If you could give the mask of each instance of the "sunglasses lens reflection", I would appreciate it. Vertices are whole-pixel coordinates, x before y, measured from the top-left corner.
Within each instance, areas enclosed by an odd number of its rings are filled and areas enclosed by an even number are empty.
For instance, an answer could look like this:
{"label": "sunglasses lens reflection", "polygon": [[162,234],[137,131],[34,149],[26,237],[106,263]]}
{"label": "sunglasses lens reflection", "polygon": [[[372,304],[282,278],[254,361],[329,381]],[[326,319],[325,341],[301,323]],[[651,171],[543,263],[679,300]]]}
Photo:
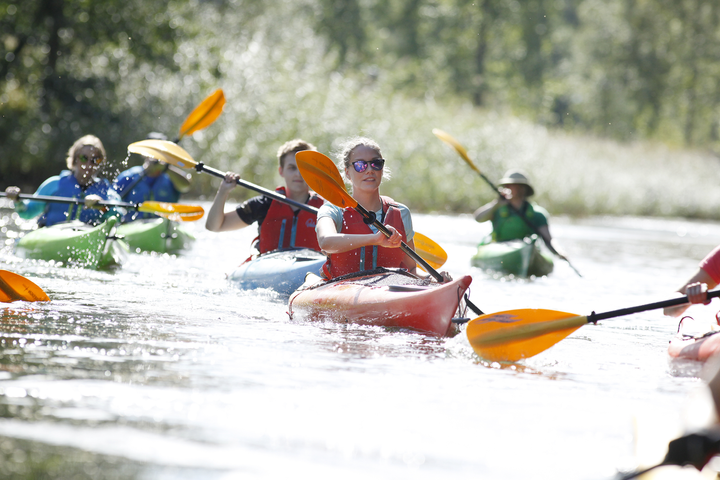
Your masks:
{"label": "sunglasses lens reflection", "polygon": [[360,173],[364,172],[367,168],[369,164],[373,170],[378,171],[382,170],[384,166],[385,160],[383,159],[376,159],[369,162],[362,160],[358,160],[353,163],[355,170]]}

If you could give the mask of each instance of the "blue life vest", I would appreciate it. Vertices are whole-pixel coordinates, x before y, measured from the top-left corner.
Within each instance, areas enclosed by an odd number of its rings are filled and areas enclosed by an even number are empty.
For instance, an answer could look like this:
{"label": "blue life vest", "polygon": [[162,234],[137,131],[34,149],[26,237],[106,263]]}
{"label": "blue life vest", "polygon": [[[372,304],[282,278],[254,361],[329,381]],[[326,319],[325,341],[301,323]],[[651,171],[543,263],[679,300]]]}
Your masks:
{"label": "blue life vest", "polygon": [[[124,201],[136,204],[148,201],[155,201],[177,203],[180,198],[180,193],[173,184],[168,174],[164,173],[157,177],[142,176],[142,179],[133,186],[131,191],[126,193],[126,189],[134,184],[143,173],[143,166],[136,166],[120,173],[116,179],[113,185],[115,189],[122,197]],[[130,210],[123,218],[123,222],[127,222],[138,219],[145,218],[156,218],[152,213],[142,213],[135,210]]]}
{"label": "blue life vest", "polygon": [[[100,196],[104,200],[120,201],[119,197],[106,179],[95,179],[94,183],[84,189],[77,181],[72,172],[67,170],[60,173],[55,183],[56,187],[51,195],[82,199],[91,194]],[[48,202],[44,212],[38,220],[39,226],[50,226],[62,222],[72,220],[79,220],[88,224],[94,225],[102,222],[103,211],[87,208],[83,205]]]}

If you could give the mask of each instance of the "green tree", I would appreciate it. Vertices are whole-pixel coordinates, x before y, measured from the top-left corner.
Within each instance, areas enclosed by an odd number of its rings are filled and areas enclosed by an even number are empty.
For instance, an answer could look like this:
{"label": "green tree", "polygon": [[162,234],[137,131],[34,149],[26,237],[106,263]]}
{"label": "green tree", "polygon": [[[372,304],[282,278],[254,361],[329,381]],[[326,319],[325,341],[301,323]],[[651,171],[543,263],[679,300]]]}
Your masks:
{"label": "green tree", "polygon": [[[101,137],[108,150],[118,155],[123,155],[130,134],[137,126],[136,115],[125,100],[117,97],[116,89],[130,69],[146,64],[156,68],[173,69],[178,34],[166,2],[147,2],[140,0],[24,0],[20,1],[0,1],[0,58],[5,59],[0,65],[0,159],[0,184],[37,185],[37,180],[63,165],[64,152],[77,137],[91,132]],[[152,107],[152,99],[146,101]]]}

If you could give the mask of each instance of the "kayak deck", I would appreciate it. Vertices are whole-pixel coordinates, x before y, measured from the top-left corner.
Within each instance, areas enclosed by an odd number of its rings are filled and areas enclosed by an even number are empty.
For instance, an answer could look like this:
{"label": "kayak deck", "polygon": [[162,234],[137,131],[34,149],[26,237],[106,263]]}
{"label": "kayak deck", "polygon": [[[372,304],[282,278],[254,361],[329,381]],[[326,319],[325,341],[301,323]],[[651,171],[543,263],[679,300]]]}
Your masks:
{"label": "kayak deck", "polygon": [[380,268],[372,271],[361,272],[329,281],[312,278],[292,295],[289,302],[289,314],[292,319],[305,319],[409,329],[445,336],[456,333],[456,327],[451,321],[472,279],[469,275],[442,285],[401,270]]}
{"label": "kayak deck", "polygon": [[117,235],[122,238],[128,245],[130,250],[138,253],[142,251],[164,253],[174,253],[189,248],[195,238],[190,232],[178,223],[165,218],[150,218],[137,220],[120,225],[117,229]]}
{"label": "kayak deck", "polygon": [[693,315],[685,315],[680,321],[677,334],[671,340],[668,347],[668,353],[671,359],[684,360],[691,360],[699,362],[704,362],[714,355],[720,352],[720,326],[709,310],[714,310],[703,306],[694,306],[687,312]]}
{"label": "kayak deck", "polygon": [[17,253],[21,256],[27,258],[59,262],[67,266],[102,269],[120,265],[123,261],[128,248],[125,242],[115,237],[117,218],[111,217],[106,222],[94,227],[78,221],[65,222],[46,227],[42,227],[27,233],[17,243]]}
{"label": "kayak deck", "polygon": [[529,238],[500,242],[480,243],[476,253],[471,259],[471,265],[482,269],[517,276],[523,278],[548,275],[554,268],[554,262],[548,254],[540,250],[536,244],[538,236],[527,237]]}
{"label": "kayak deck", "polygon": [[243,290],[250,290],[264,288],[274,290],[282,295],[289,296],[302,285],[308,273],[319,275],[326,258],[322,253],[309,249],[297,249],[269,252],[249,259],[235,269],[227,278]]}

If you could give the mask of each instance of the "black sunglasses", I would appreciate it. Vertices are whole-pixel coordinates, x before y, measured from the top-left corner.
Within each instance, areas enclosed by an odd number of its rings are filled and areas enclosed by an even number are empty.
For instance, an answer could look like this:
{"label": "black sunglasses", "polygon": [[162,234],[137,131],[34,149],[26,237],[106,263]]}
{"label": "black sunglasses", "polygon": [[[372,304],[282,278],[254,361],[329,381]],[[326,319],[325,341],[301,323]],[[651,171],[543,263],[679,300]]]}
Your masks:
{"label": "black sunglasses", "polygon": [[352,163],[355,170],[360,173],[364,172],[367,168],[369,164],[373,170],[378,171],[382,170],[384,166],[385,160],[381,158],[377,158],[379,159],[374,159],[369,162],[362,160],[358,160]]}

